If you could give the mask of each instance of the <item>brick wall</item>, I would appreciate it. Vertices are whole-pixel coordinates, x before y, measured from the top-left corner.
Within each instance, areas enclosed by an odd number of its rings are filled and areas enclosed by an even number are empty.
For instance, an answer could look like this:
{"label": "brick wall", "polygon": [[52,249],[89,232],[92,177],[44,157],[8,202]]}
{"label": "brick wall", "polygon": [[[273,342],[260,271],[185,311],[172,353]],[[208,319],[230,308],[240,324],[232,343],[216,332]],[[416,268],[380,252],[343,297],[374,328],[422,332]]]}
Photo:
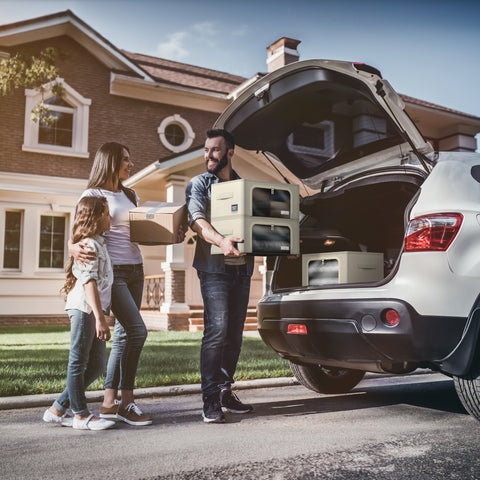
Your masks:
{"label": "brick wall", "polygon": [[94,155],[97,148],[106,141],[118,141],[130,147],[135,172],[154,162],[173,154],[161,144],[156,130],[165,117],[178,114],[190,123],[196,135],[192,148],[203,145],[205,131],[213,124],[218,115],[214,113],[109,95],[110,70],[74,40],[65,36],[21,46],[15,49],[24,53],[35,53],[48,46],[52,46],[68,54],[59,64],[65,81],[82,95],[92,100],[90,110],[88,147],[91,158],[86,159],[22,151],[25,108],[25,96],[23,90],[19,90],[12,96],[0,97],[0,142],[2,146],[2,154],[0,158],[0,171],[83,178],[88,178]]}

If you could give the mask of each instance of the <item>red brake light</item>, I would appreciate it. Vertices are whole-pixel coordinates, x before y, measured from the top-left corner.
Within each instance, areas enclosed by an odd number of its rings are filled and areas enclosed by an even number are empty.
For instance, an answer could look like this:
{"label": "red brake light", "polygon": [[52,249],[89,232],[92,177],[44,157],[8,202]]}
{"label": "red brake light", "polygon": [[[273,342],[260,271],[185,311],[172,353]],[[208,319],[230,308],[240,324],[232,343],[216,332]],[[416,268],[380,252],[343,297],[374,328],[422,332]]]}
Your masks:
{"label": "red brake light", "polygon": [[384,323],[391,327],[398,325],[400,321],[400,317],[397,311],[396,311],[392,309],[389,309],[384,312],[383,317],[384,319]]}
{"label": "red brake light", "polygon": [[287,329],[287,333],[290,334],[299,334],[306,335],[307,333],[307,329],[306,325],[300,324],[289,324]]}
{"label": "red brake light", "polygon": [[404,251],[408,252],[421,251],[446,251],[454,239],[459,230],[463,220],[463,215],[456,213],[448,213],[446,214],[436,214],[428,215],[416,218],[410,221],[406,233]]}

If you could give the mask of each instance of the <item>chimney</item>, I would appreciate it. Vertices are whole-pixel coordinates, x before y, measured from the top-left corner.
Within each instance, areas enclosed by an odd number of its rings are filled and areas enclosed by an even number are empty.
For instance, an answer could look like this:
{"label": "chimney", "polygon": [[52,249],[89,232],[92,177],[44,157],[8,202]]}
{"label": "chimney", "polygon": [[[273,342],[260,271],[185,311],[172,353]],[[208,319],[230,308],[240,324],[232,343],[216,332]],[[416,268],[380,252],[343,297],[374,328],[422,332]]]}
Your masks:
{"label": "chimney", "polygon": [[285,37],[284,36],[266,48],[268,52],[267,59],[267,64],[269,73],[281,67],[299,60],[299,54],[297,50],[297,46],[301,41]]}

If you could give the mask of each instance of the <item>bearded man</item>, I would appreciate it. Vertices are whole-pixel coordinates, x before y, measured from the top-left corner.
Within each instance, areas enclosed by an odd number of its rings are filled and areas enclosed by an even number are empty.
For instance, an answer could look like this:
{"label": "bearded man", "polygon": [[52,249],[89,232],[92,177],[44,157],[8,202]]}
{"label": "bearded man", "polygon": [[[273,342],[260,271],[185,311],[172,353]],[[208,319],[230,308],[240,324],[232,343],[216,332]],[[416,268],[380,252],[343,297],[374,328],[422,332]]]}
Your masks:
{"label": "bearded man", "polygon": [[[241,349],[243,331],[248,305],[251,278],[254,265],[254,257],[243,254],[236,247],[236,243],[244,240],[239,238],[222,236],[211,226],[211,184],[240,178],[231,166],[235,146],[233,137],[228,131],[221,129],[212,129],[207,131],[204,157],[207,171],[191,179],[186,190],[186,200],[189,216],[189,225],[198,234],[193,265],[198,274],[204,306],[204,331],[202,340],[200,366],[202,382],[203,420],[207,423],[225,423],[225,411],[233,413],[247,413],[253,410],[252,406],[241,402],[231,389],[236,368]],[[210,255],[211,245],[218,245],[224,254]]]}

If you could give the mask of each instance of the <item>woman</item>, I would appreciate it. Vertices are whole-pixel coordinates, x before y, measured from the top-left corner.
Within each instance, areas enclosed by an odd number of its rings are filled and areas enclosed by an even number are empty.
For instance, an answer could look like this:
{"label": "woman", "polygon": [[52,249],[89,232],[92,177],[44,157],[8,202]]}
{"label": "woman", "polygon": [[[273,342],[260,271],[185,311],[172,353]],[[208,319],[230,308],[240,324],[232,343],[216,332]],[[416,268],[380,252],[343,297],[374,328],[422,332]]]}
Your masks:
{"label": "woman", "polygon": [[[86,190],[81,197],[90,196],[103,196],[107,199],[112,219],[110,231],[106,232],[107,248],[113,265],[114,277],[112,288],[112,311],[116,318],[113,336],[113,343],[107,367],[104,398],[100,413],[101,418],[117,418],[131,425],[149,425],[153,421],[135,404],[133,392],[136,373],[140,355],[147,336],[147,330],[139,311],[141,305],[144,279],[142,255],[137,244],[130,241],[129,211],[137,205],[138,199],[134,191],[123,186],[122,182],[128,178],[133,165],[128,147],[116,142],[110,142],[102,145],[96,153]],[[88,262],[91,257],[82,242],[68,245],[71,255],[80,262]],[[121,402],[116,401],[117,391],[121,391]]]}

